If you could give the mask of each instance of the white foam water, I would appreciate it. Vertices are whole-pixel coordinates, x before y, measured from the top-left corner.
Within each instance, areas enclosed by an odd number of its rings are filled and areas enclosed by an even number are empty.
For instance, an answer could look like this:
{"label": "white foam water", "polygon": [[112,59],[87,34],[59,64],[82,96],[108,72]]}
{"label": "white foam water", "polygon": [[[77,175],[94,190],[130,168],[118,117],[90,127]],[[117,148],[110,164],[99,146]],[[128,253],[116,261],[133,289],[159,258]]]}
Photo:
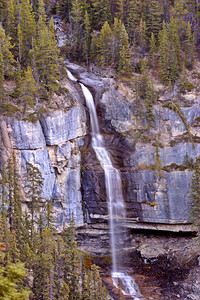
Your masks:
{"label": "white foam water", "polygon": [[[105,147],[103,137],[100,133],[97,115],[92,94],[84,84],[80,83],[86,102],[86,104],[89,110],[91,127],[92,141],[92,146],[101,165],[104,171],[108,208],[109,216],[110,234],[112,257],[112,274],[113,284],[118,288],[118,280],[120,283],[122,292],[126,295],[132,296],[134,300],[142,299],[138,288],[133,278],[127,274],[124,274],[121,270],[119,255],[120,249],[121,251],[119,242],[120,238],[123,239],[120,235],[120,230],[125,223],[125,216],[126,218],[125,207],[122,192],[122,188],[121,179],[120,175],[117,169],[113,167],[111,159],[109,153]],[[73,81],[77,81],[77,79],[73,76],[69,70],[67,70],[68,77]]]}

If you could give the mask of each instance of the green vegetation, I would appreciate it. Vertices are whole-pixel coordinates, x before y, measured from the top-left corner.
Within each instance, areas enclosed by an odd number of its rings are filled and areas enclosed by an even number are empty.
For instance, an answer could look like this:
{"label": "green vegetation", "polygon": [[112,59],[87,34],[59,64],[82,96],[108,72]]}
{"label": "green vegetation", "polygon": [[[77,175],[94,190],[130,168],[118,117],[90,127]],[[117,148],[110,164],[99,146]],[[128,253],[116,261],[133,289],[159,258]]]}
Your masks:
{"label": "green vegetation", "polygon": [[55,228],[56,222],[51,202],[43,198],[42,193],[43,179],[38,168],[30,163],[26,164],[26,173],[22,179],[19,174],[17,162],[14,152],[6,164],[2,169],[0,199],[0,299],[16,300],[21,299],[28,300],[44,299],[61,300],[108,299],[106,289],[102,285],[98,267],[91,263],[87,264],[81,261],[86,259],[77,249],[75,226],[73,215],[68,227],[64,227],[61,235],[57,234]]}
{"label": "green vegetation", "polygon": [[155,119],[153,111],[153,104],[155,104],[157,99],[157,95],[154,89],[152,81],[149,79],[147,62],[146,60],[142,60],[141,69],[141,76],[136,79],[134,87],[136,94],[135,108],[136,114],[143,126],[145,126],[147,130],[148,130],[155,127]]}

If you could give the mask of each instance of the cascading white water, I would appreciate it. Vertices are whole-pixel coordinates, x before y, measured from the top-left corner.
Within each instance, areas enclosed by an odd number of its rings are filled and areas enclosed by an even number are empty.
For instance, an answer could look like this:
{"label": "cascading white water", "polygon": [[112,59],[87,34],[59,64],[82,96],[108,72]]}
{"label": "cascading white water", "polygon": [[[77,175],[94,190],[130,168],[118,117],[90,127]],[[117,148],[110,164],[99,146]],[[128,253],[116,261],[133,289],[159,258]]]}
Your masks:
{"label": "cascading white water", "polygon": [[[121,237],[120,236],[121,225],[125,223],[125,207],[122,193],[122,189],[121,180],[118,170],[113,167],[109,154],[105,147],[103,138],[100,133],[96,111],[92,94],[90,92],[87,87],[80,83],[86,102],[86,104],[89,110],[92,133],[92,146],[101,165],[104,171],[105,177],[106,192],[107,196],[110,229],[112,258],[112,276],[114,285],[118,288],[118,282],[120,281],[122,291],[124,295],[132,296],[134,300],[142,299],[138,288],[133,278],[127,274],[124,274],[121,269],[118,253],[120,250],[120,245],[119,241]],[[69,70],[67,70],[68,78],[74,81],[78,80],[73,76]]]}

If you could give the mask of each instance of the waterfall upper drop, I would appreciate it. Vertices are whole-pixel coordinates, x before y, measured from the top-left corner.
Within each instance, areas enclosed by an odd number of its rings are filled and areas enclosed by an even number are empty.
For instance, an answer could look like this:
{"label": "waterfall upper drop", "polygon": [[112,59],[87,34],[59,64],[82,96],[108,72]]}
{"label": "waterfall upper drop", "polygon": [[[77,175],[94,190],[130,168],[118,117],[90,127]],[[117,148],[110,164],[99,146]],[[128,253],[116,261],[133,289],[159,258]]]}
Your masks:
{"label": "waterfall upper drop", "polygon": [[[104,171],[108,208],[109,217],[110,233],[111,246],[112,256],[112,274],[113,282],[116,287],[118,286],[118,281],[120,281],[122,286],[122,292],[126,295],[132,296],[134,300],[141,299],[141,295],[137,286],[133,278],[128,275],[123,273],[121,268],[120,261],[120,256],[121,244],[120,240],[124,239],[119,235],[122,233],[122,229],[125,225],[125,217],[126,219],[125,207],[122,193],[122,189],[121,178],[119,173],[117,169],[113,167],[109,153],[105,148],[103,136],[100,133],[97,115],[92,94],[90,92],[87,87],[80,83],[86,102],[86,104],[89,110],[91,127],[92,131],[92,146],[101,165]],[[77,79],[73,76],[69,70],[67,70],[68,77],[72,80],[77,82]]]}

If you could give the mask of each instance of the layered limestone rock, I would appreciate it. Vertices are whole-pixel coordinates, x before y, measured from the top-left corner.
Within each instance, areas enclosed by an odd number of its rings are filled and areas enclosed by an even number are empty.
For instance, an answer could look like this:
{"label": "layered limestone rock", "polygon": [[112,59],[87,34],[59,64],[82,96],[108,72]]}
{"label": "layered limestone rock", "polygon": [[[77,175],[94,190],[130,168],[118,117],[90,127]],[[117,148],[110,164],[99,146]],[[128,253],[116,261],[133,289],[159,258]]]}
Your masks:
{"label": "layered limestone rock", "polygon": [[[179,104],[187,123],[187,129],[179,114],[168,108],[164,104],[175,96],[167,93],[160,98],[154,108],[155,122],[155,129],[150,129],[148,133],[144,131],[142,125],[135,113],[135,102],[134,91],[126,84],[120,83],[111,78],[101,78],[92,76],[94,82],[90,86],[90,79],[86,80],[87,73],[74,69],[78,77],[93,91],[94,95],[102,94],[101,97],[95,97],[101,130],[104,133],[105,143],[109,151],[114,164],[121,172],[124,197],[126,204],[128,218],[136,219],[140,222],[175,224],[182,224],[190,222],[188,208],[192,169],[187,168],[187,158],[194,162],[196,158],[200,155],[200,144],[198,138],[199,131],[198,124],[198,119],[200,116],[199,96],[194,94],[185,95],[183,105]],[[90,141],[86,140],[85,145],[87,155],[84,156],[84,167],[82,184],[83,190],[83,198],[87,214],[87,222],[93,222],[101,220],[107,217],[106,197],[105,193],[104,176],[100,167],[90,146]],[[162,166],[161,177],[155,169],[156,153],[156,143],[159,131],[159,154]],[[188,127],[193,138],[193,143],[188,135]],[[187,108],[184,106],[187,99],[188,96]],[[74,66],[70,66],[72,71]]]}
{"label": "layered limestone rock", "polygon": [[[160,97],[154,106],[155,128],[145,130],[135,111],[135,93],[130,83],[119,82],[107,71],[101,72],[101,76],[90,73],[82,67],[66,62],[67,68],[72,71],[76,78],[90,89],[94,97],[100,124],[100,129],[104,136],[106,146],[110,154],[114,166],[121,171],[122,183],[128,218],[139,222],[173,224],[183,224],[189,222],[188,206],[191,177],[193,172],[191,168],[187,168],[187,159],[194,161],[200,154],[199,126],[200,108],[198,95],[190,93],[181,96],[176,93],[180,108],[184,116],[187,127],[178,113],[166,107],[166,103],[173,100],[175,96],[173,93],[160,91]],[[83,224],[83,214],[86,222],[100,222],[108,219],[107,204],[103,171],[91,146],[91,136],[86,134],[86,129],[90,132],[89,117],[85,103],[79,84],[66,79],[63,85],[67,92],[64,96],[54,97],[52,101],[53,109],[40,116],[40,121],[33,123],[13,118],[1,117],[1,161],[6,161],[10,152],[14,149],[23,173],[26,161],[32,163],[38,167],[44,179],[44,185],[43,194],[45,199],[52,199],[59,224],[68,221],[73,211],[78,226]],[[156,168],[156,142],[159,135],[159,146],[158,150],[161,163],[161,173]]]}
{"label": "layered limestone rock", "polygon": [[5,162],[14,150],[22,177],[26,176],[26,162],[30,163],[39,168],[43,178],[43,189],[42,194],[44,201],[48,199],[52,201],[58,226],[58,230],[63,223],[68,223],[72,213],[78,227],[83,224],[82,196],[81,195],[81,149],[83,145],[83,137],[86,133],[86,119],[85,112],[82,106],[78,92],[69,82],[65,82],[65,88],[70,89],[70,94],[61,99],[57,98],[57,106],[62,106],[61,100],[65,102],[65,109],[54,109],[45,114],[40,116],[40,121],[33,123],[15,118],[7,117],[1,117],[1,138],[0,142],[1,156],[1,163]]}

